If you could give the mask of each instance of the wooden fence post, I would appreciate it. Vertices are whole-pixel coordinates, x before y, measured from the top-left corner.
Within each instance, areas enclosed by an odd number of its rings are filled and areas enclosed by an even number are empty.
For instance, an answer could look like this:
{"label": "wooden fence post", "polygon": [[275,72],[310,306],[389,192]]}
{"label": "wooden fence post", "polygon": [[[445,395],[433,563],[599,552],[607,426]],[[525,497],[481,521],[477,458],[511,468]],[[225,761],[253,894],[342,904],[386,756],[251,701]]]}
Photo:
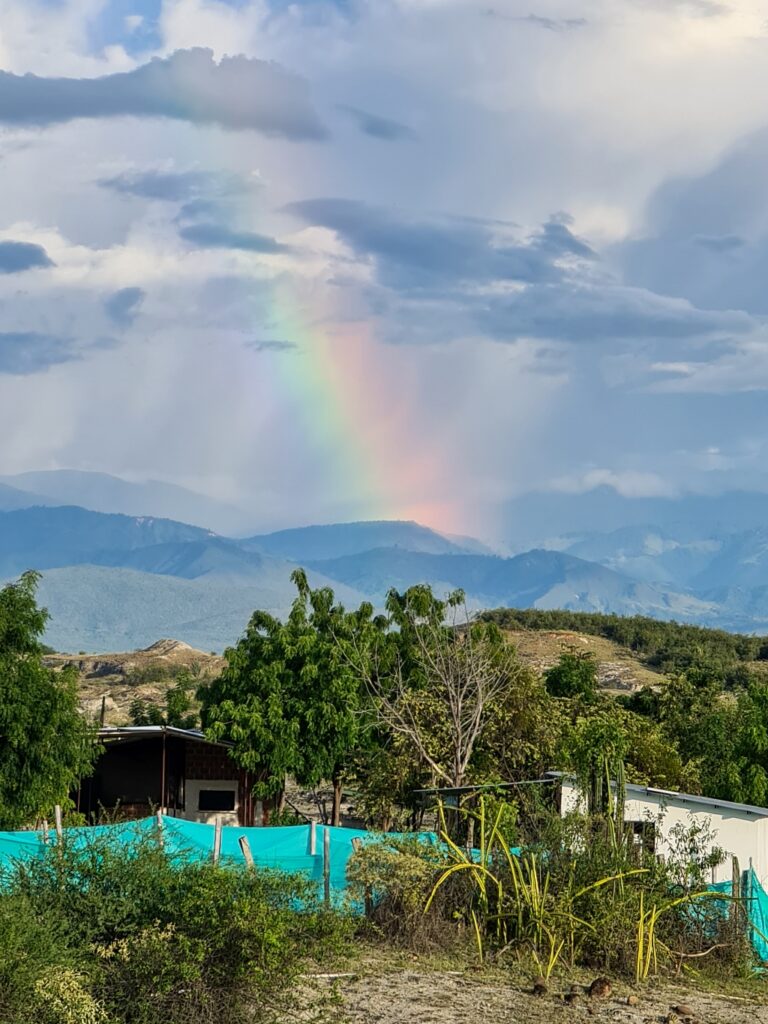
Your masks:
{"label": "wooden fence post", "polygon": [[254,861],[247,836],[241,835],[238,840],[240,848],[248,870],[254,870]]}
{"label": "wooden fence post", "polygon": [[732,941],[735,943],[740,939],[743,928],[744,922],[742,902],[742,879],[739,862],[737,856],[732,856],[732,879],[731,894],[732,900],[730,910],[730,915],[732,935]]}
{"label": "wooden fence post", "polygon": [[316,856],[316,823],[314,820],[309,822],[309,856]]}
{"label": "wooden fence post", "polygon": [[164,847],[163,820],[163,816],[161,811],[156,812],[156,822],[158,838],[158,843],[160,848],[163,849]]}
{"label": "wooden fence post", "polygon": [[42,819],[42,841],[46,846],[49,842],[49,825],[47,819]]}
{"label": "wooden fence post", "polygon": [[57,804],[54,809],[55,819],[55,829],[58,841],[61,842],[63,837],[62,814],[61,806]]}
{"label": "wooden fence post", "polygon": [[330,841],[330,833],[329,826],[325,825],[323,832],[323,869],[324,891],[324,901],[327,907],[330,905],[330,878],[331,864]]}
{"label": "wooden fence post", "polygon": [[213,863],[218,864],[220,858],[222,837],[222,827],[221,816],[216,816],[215,823],[213,853]]}

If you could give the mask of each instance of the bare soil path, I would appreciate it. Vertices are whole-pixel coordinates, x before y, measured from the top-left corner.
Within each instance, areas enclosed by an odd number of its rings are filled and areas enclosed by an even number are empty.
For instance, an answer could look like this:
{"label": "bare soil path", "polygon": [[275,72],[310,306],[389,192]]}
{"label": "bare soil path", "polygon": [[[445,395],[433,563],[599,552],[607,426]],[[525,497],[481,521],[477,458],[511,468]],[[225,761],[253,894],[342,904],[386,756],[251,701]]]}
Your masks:
{"label": "bare soil path", "polygon": [[[492,975],[435,969],[414,964],[413,968],[363,962],[350,977],[319,977],[311,979],[315,1007],[325,1003],[324,1020],[340,1024],[568,1024],[594,1021],[603,1024],[731,1024],[768,1024],[768,979],[762,994],[762,985],[746,984],[746,995],[716,994],[683,986],[656,985],[637,990],[617,983],[610,997],[597,1001],[583,994],[571,1004],[564,999],[572,984],[553,981],[546,995],[534,996],[522,982],[514,984],[499,970]],[[629,1005],[628,997],[636,997],[637,1003]]]}

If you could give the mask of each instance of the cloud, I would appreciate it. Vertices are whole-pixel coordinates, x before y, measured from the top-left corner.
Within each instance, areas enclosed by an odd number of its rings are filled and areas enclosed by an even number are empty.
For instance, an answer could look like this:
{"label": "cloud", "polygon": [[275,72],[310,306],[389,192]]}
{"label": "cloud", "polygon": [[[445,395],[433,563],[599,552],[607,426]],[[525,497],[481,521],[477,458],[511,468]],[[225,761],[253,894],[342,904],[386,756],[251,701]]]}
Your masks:
{"label": "cloud", "polygon": [[656,473],[630,470],[617,471],[605,468],[593,468],[579,475],[570,475],[557,478],[550,482],[549,490],[572,494],[580,494],[602,487],[610,487],[620,495],[629,498],[656,497],[671,497],[676,495],[677,491],[671,484]]}
{"label": "cloud", "polygon": [[41,245],[31,243],[15,241],[0,241],[0,274],[12,274],[31,269],[52,267],[55,265]]}
{"label": "cloud", "polygon": [[252,232],[235,230],[221,224],[211,223],[201,223],[183,226],[178,233],[185,240],[201,248],[230,249],[266,254],[275,254],[291,252],[290,247],[283,245],[272,237]]}
{"label": "cloud", "polygon": [[0,336],[0,374],[19,376],[35,374],[55,365],[78,359],[79,355],[72,340],[45,334],[32,332],[2,332]]}
{"label": "cloud", "polygon": [[277,352],[294,351],[297,347],[295,343],[289,341],[268,339],[266,340],[257,340],[247,343],[247,347],[253,351],[260,352],[272,351]]}
{"label": "cloud", "polygon": [[199,124],[215,124],[232,130],[254,130],[269,135],[297,139],[319,140],[326,137],[326,131],[312,106],[306,82],[274,63],[243,56],[224,57],[217,64],[210,49],[196,48],[177,51],[164,59],[155,59],[133,70],[94,78],[51,78],[0,72],[0,123],[15,125],[47,125],[79,118],[107,118],[125,116],[169,118]]}
{"label": "cloud", "polygon": [[704,172],[666,180],[650,195],[646,211],[644,236],[630,238],[615,248],[615,254],[627,279],[649,288],[679,295],[698,305],[716,309],[739,308],[756,315],[768,315],[768,292],[765,287],[768,270],[768,131],[764,130],[740,142]]}
{"label": "cloud", "polygon": [[383,141],[395,141],[412,140],[416,138],[416,133],[408,126],[398,121],[380,116],[349,105],[339,105],[338,108],[355,120],[360,130],[365,134]]}
{"label": "cloud", "polygon": [[201,171],[188,171],[178,172],[155,170],[125,172],[112,178],[100,180],[99,185],[119,193],[142,198],[172,202],[188,202],[211,198],[222,198],[241,194],[248,190],[248,185],[243,178],[236,174]]}
{"label": "cloud", "polygon": [[561,214],[551,218],[522,240],[482,222],[415,219],[350,200],[318,199],[292,203],[287,209],[307,221],[335,231],[359,256],[371,259],[382,294],[370,293],[371,308],[384,320],[396,318],[383,329],[390,340],[453,338],[469,333],[479,333],[504,342],[525,337],[583,343],[647,339],[688,339],[750,332],[755,326],[752,316],[737,310],[712,311],[695,307],[688,301],[621,283],[606,272],[593,249],[572,232],[568,217]]}
{"label": "cloud", "polygon": [[110,319],[119,326],[124,327],[130,326],[138,314],[142,302],[145,297],[145,291],[139,287],[127,287],[114,292],[105,302],[105,310]]}
{"label": "cloud", "polygon": [[526,23],[546,30],[555,32],[570,31],[582,28],[588,25],[587,19],[582,17],[572,18],[552,18],[530,13],[524,16],[516,15],[507,15],[492,8],[484,12],[486,16],[512,22]]}
{"label": "cloud", "polygon": [[496,338],[510,340],[524,336],[585,343],[640,339],[682,339],[716,335],[722,333],[748,333],[756,324],[748,314],[738,311],[714,311],[698,309],[686,300],[660,295],[649,290],[612,283],[565,282],[553,285],[535,284],[515,294],[495,298],[476,313],[479,326]]}
{"label": "cloud", "polygon": [[490,225],[464,219],[417,219],[350,199],[318,198],[291,203],[285,208],[308,223],[334,230],[356,253],[375,259],[381,283],[404,291],[437,286],[444,288],[464,282],[520,281],[525,282],[557,280],[563,276],[558,260],[574,257],[589,260],[595,256],[589,246],[573,235],[563,219],[551,220],[524,242],[516,242],[491,230]]}

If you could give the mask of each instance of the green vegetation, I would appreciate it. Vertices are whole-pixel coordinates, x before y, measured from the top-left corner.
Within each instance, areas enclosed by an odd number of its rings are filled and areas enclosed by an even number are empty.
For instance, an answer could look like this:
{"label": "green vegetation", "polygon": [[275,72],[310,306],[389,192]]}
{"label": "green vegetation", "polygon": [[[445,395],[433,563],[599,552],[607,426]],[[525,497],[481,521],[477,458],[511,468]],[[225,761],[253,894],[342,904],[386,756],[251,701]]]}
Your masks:
{"label": "green vegetation", "polygon": [[726,684],[743,682],[746,662],[768,659],[768,638],[728,633],[724,631],[637,616],[632,617],[554,610],[497,609],[483,613],[480,617],[506,630],[563,630],[604,637],[637,653],[646,664],[671,675],[693,669],[701,669]]}
{"label": "green vegetation", "polygon": [[260,789],[264,795],[280,794],[287,774],[294,775],[301,784],[315,785],[325,778],[334,782],[333,825],[339,822],[342,778],[365,726],[359,700],[362,689],[349,657],[353,634],[364,632],[371,625],[372,607],[364,605],[356,615],[347,615],[327,588],[311,591],[304,570],[298,570],[291,576],[299,592],[285,623],[262,611],[255,612],[240,643],[225,653],[227,665],[218,680],[200,691],[202,721],[209,735],[216,739],[229,738],[235,745],[233,755],[240,765],[261,775]]}
{"label": "green vegetation", "polygon": [[537,817],[535,831],[505,825],[502,809],[491,810],[481,797],[477,811],[464,809],[462,814],[473,821],[478,844],[474,855],[453,842],[442,816],[442,848],[409,842],[382,840],[364,847],[354,855],[348,873],[358,896],[375,890],[381,896],[370,916],[384,939],[413,948],[472,942],[480,962],[517,959],[543,978],[585,964],[642,981],[666,969],[678,970],[688,958],[710,957],[710,965],[734,970],[749,965],[744,929],[733,929],[727,900],[706,890],[706,876],[711,865],[722,859],[722,852],[711,849],[711,836],[697,827],[681,828],[672,855],[663,863],[637,845],[622,828],[621,803],[616,800],[605,814],[561,820],[557,816]]}
{"label": "green vegetation", "polygon": [[[344,786],[371,825],[418,829],[429,805],[416,790],[449,790],[452,803],[437,801],[442,843],[429,845],[417,837],[363,845],[349,865],[353,891],[378,936],[417,951],[454,944],[486,963],[515,961],[544,976],[586,964],[642,981],[658,971],[680,971],[687,962],[739,971],[750,961],[744,933],[724,902],[705,895],[708,872],[721,855],[701,826],[677,830],[673,854],[661,864],[623,823],[623,782],[630,781],[756,803],[768,804],[768,683],[759,668],[767,653],[762,641],[642,619],[505,611],[471,619],[459,590],[440,601],[427,585],[389,593],[382,616],[368,604],[348,613],[327,588],[312,590],[303,571],[295,571],[296,597],[286,622],[257,610],[239,644],[225,653],[226,667],[210,685],[192,671],[179,672],[161,707],[134,702],[133,721],[193,725],[199,700],[202,724],[212,738],[232,740],[235,761],[257,774],[262,794],[279,798],[289,774],[308,787],[330,780],[334,790],[332,821],[338,823]],[[346,918],[321,911],[308,881],[170,860],[155,836],[120,854],[95,838],[81,846],[53,846],[43,858],[0,878],[0,1020],[130,1024],[286,1019],[288,991],[306,960],[340,949],[350,927]],[[43,668],[39,640],[46,614],[35,605],[35,576],[0,591],[0,811],[11,827],[29,823],[60,801],[93,758],[92,734],[77,712],[73,677]],[[617,698],[599,690],[596,658],[565,645],[558,662],[541,673],[521,661],[507,631],[524,628],[577,629],[621,642],[670,675],[633,694]],[[497,785],[537,779],[547,767],[574,772],[587,796],[588,812],[562,821],[539,786],[499,789]]]}
{"label": "green vegetation", "polygon": [[187,729],[197,728],[199,724],[199,716],[195,702],[195,696],[201,686],[200,673],[182,669],[175,674],[175,682],[165,694],[165,699],[162,705],[137,698],[132,701],[130,707],[131,724],[138,726],[163,725]]}
{"label": "green vegetation", "polygon": [[37,573],[26,573],[18,582],[0,588],[0,829],[18,828],[39,817],[50,816],[55,804],[69,806],[68,794],[81,778],[89,774],[96,751],[91,730],[78,711],[77,678],[74,671],[55,672],[43,665],[41,640],[48,614],[36,604]]}
{"label": "green vegetation", "polygon": [[116,848],[93,833],[86,843],[50,847],[43,860],[30,862],[5,875],[0,886],[0,1019],[5,1024],[63,1024],[206,1024],[285,1020],[293,1005],[292,985],[310,960],[340,953],[350,932],[349,919],[318,907],[313,886],[304,879],[266,871],[250,872],[208,864],[171,862],[154,837],[136,840],[132,846]]}

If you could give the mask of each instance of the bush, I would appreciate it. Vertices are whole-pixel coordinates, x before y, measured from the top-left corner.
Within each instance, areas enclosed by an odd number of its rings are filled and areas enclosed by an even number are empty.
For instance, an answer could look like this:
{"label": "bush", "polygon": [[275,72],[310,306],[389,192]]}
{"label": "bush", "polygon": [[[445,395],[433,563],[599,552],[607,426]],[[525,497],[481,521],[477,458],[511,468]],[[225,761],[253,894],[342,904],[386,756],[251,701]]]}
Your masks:
{"label": "bush", "polygon": [[316,888],[307,879],[276,873],[170,859],[152,838],[139,838],[127,849],[87,832],[75,845],[49,849],[43,859],[20,866],[5,879],[0,904],[0,1019],[5,1024],[28,1024],[30,1004],[40,1009],[34,1020],[79,1024],[229,1024],[282,1018],[290,1001],[291,984],[309,957],[320,958],[343,947],[352,925],[346,917],[325,910],[317,903]]}
{"label": "bush", "polygon": [[358,904],[366,906],[368,918],[380,936],[396,945],[419,951],[448,947],[462,940],[462,930],[446,927],[446,919],[456,923],[453,911],[467,900],[468,892],[461,879],[441,892],[440,897],[427,915],[423,910],[438,877],[450,863],[446,849],[423,842],[415,835],[411,837],[385,838],[365,844],[353,854],[347,864],[348,893]]}
{"label": "bush", "polygon": [[745,962],[745,945],[726,932],[727,902],[706,891],[705,875],[711,863],[708,838],[695,827],[681,830],[672,856],[663,864],[637,846],[618,821],[610,817],[551,816],[549,822],[540,822],[539,840],[512,854],[512,835],[507,833],[501,804],[489,815],[481,798],[474,829],[478,849],[470,853],[452,842],[443,830],[443,844],[432,846],[416,840],[376,843],[361,849],[349,863],[349,879],[358,898],[371,895],[370,917],[387,937],[419,950],[471,938],[480,959],[514,956],[538,974],[581,966],[613,972],[642,981],[651,974],[678,967],[693,955],[698,966],[708,966],[713,947],[734,967]]}

